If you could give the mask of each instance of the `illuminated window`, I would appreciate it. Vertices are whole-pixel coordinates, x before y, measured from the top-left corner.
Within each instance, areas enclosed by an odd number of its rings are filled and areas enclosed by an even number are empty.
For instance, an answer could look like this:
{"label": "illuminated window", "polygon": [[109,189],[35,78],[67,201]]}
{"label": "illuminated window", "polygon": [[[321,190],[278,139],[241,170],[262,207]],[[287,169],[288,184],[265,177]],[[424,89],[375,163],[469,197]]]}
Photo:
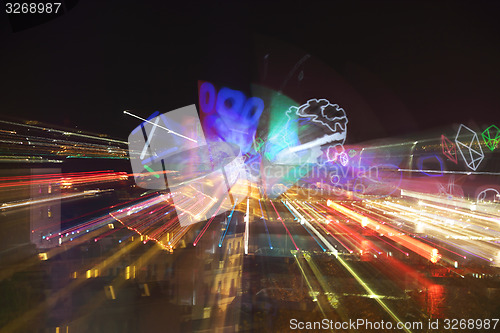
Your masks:
{"label": "illuminated window", "polygon": [[38,255],[40,260],[48,260],[48,256],[47,253],[39,253]]}
{"label": "illuminated window", "polygon": [[92,274],[91,270],[87,270],[86,273],[86,277],[87,279],[91,278]]}

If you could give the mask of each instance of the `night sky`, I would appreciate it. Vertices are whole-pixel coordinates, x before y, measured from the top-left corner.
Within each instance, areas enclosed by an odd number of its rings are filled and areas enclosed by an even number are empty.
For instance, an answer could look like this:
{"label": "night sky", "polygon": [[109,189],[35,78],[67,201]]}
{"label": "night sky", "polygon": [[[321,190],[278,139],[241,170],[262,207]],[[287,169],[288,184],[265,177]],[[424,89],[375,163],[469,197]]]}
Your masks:
{"label": "night sky", "polygon": [[[352,93],[349,98],[342,96],[342,90],[332,89],[330,96],[335,96],[350,117],[348,143],[388,136],[396,136],[461,123],[481,129],[495,123],[500,127],[500,1],[379,1],[285,2],[208,1],[200,3],[185,1],[80,1],[64,15],[32,28],[14,32],[3,10],[0,16],[1,73],[0,118],[12,120],[36,120],[56,125],[107,134],[124,140],[139,122],[121,113],[128,108],[145,117],[157,110],[164,112],[197,102],[197,80],[204,80],[246,91],[252,82],[259,82],[262,45],[259,41],[266,40],[277,49],[283,44],[299,50],[289,58],[295,60],[283,71],[276,70],[274,80],[282,82],[304,52],[336,74],[335,80]],[[308,85],[305,90],[314,92],[315,85],[327,79],[328,71],[309,71],[305,66],[303,73]],[[278,69],[277,52],[269,54]]]}

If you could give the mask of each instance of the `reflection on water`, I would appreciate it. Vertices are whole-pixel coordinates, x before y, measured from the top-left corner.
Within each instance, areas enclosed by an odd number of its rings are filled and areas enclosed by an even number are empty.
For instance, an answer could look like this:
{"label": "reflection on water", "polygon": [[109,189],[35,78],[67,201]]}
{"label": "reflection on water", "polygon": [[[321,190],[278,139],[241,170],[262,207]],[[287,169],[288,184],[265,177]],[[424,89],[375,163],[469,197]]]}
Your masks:
{"label": "reflection on water", "polygon": [[432,318],[445,318],[445,311],[446,307],[445,302],[445,287],[439,284],[431,284],[427,289],[420,292],[418,300],[421,305],[426,309],[426,313]]}

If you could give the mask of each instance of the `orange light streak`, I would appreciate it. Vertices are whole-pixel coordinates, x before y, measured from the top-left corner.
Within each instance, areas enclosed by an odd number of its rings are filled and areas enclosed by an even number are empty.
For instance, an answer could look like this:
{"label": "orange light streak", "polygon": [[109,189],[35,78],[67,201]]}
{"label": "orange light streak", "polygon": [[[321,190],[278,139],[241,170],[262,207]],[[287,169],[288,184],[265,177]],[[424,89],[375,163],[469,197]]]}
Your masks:
{"label": "orange light streak", "polygon": [[441,257],[437,249],[425,244],[399,232],[368,217],[360,214],[342,205],[336,203],[328,199],[327,205],[332,208],[352,218],[363,226],[371,229],[393,240],[419,255],[429,260],[433,263],[437,263]]}

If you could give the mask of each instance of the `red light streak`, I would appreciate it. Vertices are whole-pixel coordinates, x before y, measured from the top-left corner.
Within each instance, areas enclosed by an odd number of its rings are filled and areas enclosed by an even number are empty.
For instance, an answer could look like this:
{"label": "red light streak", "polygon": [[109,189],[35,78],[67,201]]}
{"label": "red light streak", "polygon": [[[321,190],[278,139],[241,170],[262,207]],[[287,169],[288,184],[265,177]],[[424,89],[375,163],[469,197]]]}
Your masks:
{"label": "red light streak", "polygon": [[329,234],[339,243],[351,253],[355,252],[354,251],[354,250],[350,248],[341,241],[336,237],[333,234],[329,229],[332,229],[330,230],[335,231],[331,226],[327,225],[325,228],[325,229],[327,232]]}
{"label": "red light streak", "polygon": [[330,232],[331,231],[327,229],[328,225],[325,227],[322,225],[315,219],[309,214],[299,205],[298,204],[298,208],[302,210],[310,219],[316,221],[321,228],[327,233],[329,234],[339,243],[351,253],[353,253],[353,250],[351,249],[342,242]]}
{"label": "red light streak", "polygon": [[[464,256],[447,248],[437,244],[425,238],[413,233],[409,232],[407,232],[401,228],[398,227],[393,225],[392,227],[397,230],[404,232],[409,235],[411,235],[426,243],[430,244],[435,247],[445,250],[454,254],[466,260],[466,256]],[[373,219],[378,221],[382,223],[386,223],[378,219],[372,217]],[[366,210],[368,209],[360,207],[358,207]],[[380,216],[380,214],[376,213],[374,214],[376,214]]]}
{"label": "red light streak", "polygon": [[297,251],[299,251],[299,249],[295,242],[294,241],[291,234],[290,233],[288,229],[284,223],[277,210],[272,201],[271,199],[270,201],[271,203],[278,217],[278,218],[281,222],[289,236]]}
{"label": "red light streak", "polygon": [[399,235],[397,231],[366,216],[360,214],[342,205],[336,203],[328,199],[327,205],[354,219],[359,223],[399,243],[409,249],[434,263],[436,263],[441,257],[437,249],[414,239],[406,235]]}
{"label": "red light streak", "polygon": [[214,219],[218,212],[222,206],[225,200],[224,198],[224,200],[221,204],[217,210],[212,216],[210,220],[208,222],[204,227],[193,243],[193,246],[196,246],[199,241]]}

